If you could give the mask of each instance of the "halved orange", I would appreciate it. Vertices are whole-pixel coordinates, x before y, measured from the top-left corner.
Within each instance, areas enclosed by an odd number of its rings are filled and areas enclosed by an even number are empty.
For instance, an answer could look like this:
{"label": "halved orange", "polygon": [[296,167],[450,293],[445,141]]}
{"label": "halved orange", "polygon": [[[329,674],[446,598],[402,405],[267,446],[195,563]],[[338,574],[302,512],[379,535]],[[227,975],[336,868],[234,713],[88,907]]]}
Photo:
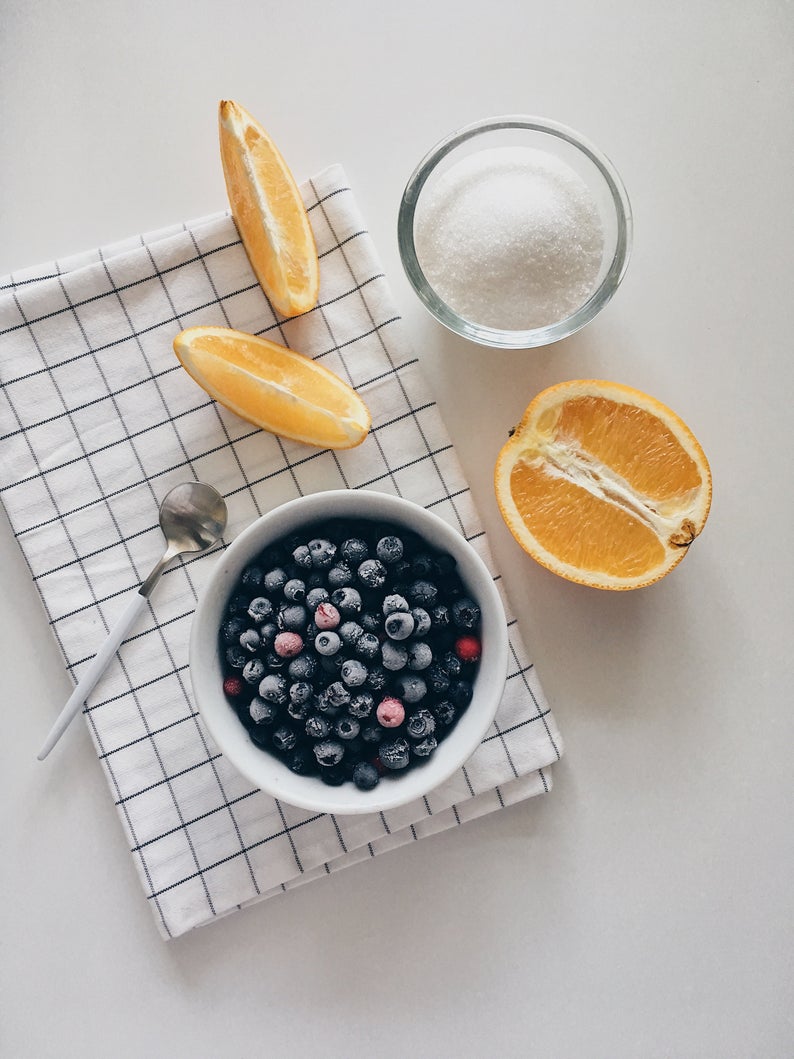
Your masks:
{"label": "halved orange", "polygon": [[219,130],[221,159],[232,214],[257,279],[274,307],[284,316],[294,316],[312,309],[319,297],[319,263],[313,234],[301,196],[291,172],[278,149],[262,126],[242,107],[234,101],[224,100],[219,103]]}
{"label": "halved orange", "polygon": [[355,447],[365,439],[371,425],[370,412],[354,389],[329,370],[303,355],[259,337],[223,327],[199,326],[182,331],[174,340],[173,347],[182,365],[195,381],[214,399],[244,419],[269,432],[321,448],[342,449]]}
{"label": "halved orange", "polygon": [[540,563],[564,578],[597,588],[619,590],[646,586],[660,579],[679,563],[706,522],[712,495],[711,471],[700,444],[680,417],[652,397],[621,384],[595,380],[574,380],[550,387],[537,395],[527,408],[519,426],[499,454],[495,472],[496,497],[505,522],[520,545]]}

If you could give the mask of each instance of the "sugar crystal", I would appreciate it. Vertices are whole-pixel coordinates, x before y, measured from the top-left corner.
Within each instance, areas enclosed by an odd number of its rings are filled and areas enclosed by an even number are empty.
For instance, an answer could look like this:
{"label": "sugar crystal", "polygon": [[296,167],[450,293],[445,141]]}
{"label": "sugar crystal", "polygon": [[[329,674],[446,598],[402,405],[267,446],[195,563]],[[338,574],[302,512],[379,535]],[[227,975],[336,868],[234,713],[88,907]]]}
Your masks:
{"label": "sugar crystal", "polygon": [[603,255],[604,237],[596,203],[584,180],[564,162],[543,150],[517,146],[492,148],[475,152],[452,166],[420,197],[415,220],[415,241],[418,260],[432,288],[455,312],[473,323],[506,330],[527,330],[554,324],[570,315],[586,301],[596,287]]}

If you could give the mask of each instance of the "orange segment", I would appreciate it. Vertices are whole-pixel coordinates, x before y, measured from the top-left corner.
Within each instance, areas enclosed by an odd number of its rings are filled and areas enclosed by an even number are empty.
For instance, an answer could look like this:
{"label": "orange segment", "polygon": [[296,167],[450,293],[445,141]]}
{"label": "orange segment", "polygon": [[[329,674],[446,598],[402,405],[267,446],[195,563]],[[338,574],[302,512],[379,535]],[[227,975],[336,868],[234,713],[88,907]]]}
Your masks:
{"label": "orange segment", "polygon": [[257,279],[273,305],[282,315],[291,316],[308,311],[316,305],[319,294],[319,264],[312,230],[297,185],[281,154],[263,127],[242,107],[234,101],[221,101],[219,108],[219,130],[221,159],[232,214]]}
{"label": "orange segment", "polygon": [[590,380],[579,380],[553,386],[532,400],[520,424],[499,455],[495,475],[496,496],[507,525],[522,547],[543,565],[566,578],[598,588],[625,589],[650,584],[668,573],[680,560],[705,523],[711,500],[711,475],[704,453],[689,429],[675,413],[647,395],[619,384]]}
{"label": "orange segment", "polygon": [[365,439],[371,424],[370,412],[355,390],[333,373],[305,356],[261,338],[221,327],[195,327],[182,332],[174,339],[174,349],[185,370],[210,396],[243,418],[272,433],[322,448],[342,449],[355,447]]}

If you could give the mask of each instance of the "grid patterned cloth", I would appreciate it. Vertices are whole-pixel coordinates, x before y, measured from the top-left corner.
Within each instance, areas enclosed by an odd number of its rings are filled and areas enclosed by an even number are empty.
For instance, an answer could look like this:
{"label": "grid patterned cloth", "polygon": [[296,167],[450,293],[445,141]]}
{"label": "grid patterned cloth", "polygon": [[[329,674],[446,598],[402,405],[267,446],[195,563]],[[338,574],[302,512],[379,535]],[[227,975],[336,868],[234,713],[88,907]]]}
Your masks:
{"label": "grid patterned cloth", "polygon": [[[123,607],[163,550],[157,511],[164,495],[182,480],[211,482],[226,498],[230,513],[225,544],[255,518],[290,498],[330,488],[368,488],[402,495],[434,510],[472,542],[501,586],[465,477],[403,330],[375,251],[342,169],[335,165],[302,186],[320,255],[321,289],[319,307],[294,320],[279,319],[256,282],[230,216],[226,212],[5,278],[0,295],[0,495],[72,677],[77,680]],[[464,769],[425,798],[390,812],[345,818],[301,811],[252,788],[218,753],[193,706],[187,662],[191,613],[217,558],[217,550],[174,563],[86,706],[85,715],[144,888],[162,935],[170,938],[238,908],[550,788],[550,766],[562,752],[560,736],[510,612],[510,668],[496,722]],[[179,329],[198,324],[224,325],[267,336],[312,356],[356,387],[372,410],[373,428],[363,446],[344,452],[319,451],[258,431],[209,399],[176,362],[171,343]]]}

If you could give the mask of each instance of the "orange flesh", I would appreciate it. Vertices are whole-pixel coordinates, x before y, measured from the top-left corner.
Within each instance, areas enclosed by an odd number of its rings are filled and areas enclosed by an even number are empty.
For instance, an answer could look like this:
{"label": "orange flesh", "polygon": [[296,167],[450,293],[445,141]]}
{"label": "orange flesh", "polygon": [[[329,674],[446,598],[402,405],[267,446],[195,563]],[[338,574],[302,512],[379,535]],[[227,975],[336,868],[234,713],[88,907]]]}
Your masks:
{"label": "orange flesh", "polygon": [[539,544],[563,562],[584,570],[604,572],[614,576],[631,577],[640,575],[664,561],[665,550],[655,533],[645,524],[622,508],[598,497],[568,479],[550,474],[541,459],[528,460],[518,459],[512,469],[510,484],[513,497],[522,519]]}
{"label": "orange flesh", "polygon": [[554,428],[554,439],[565,443],[567,447],[586,452],[624,479],[637,494],[659,501],[681,498],[703,485],[698,467],[674,435],[657,416],[635,405],[620,404],[603,397],[588,396],[570,399],[560,406],[560,413]]}

